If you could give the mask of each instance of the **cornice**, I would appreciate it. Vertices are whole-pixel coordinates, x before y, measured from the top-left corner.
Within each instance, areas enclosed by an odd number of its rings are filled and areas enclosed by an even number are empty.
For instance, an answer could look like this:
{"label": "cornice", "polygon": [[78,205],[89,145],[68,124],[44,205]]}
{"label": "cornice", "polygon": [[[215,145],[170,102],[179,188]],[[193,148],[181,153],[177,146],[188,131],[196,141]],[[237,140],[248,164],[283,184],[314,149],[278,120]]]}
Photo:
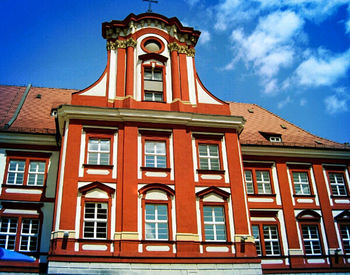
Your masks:
{"label": "cornice", "polygon": [[63,105],[58,108],[58,120],[60,133],[62,134],[64,122],[71,119],[93,120],[102,121],[133,122],[168,124],[183,125],[188,126],[217,128],[234,129],[239,133],[243,128],[245,121],[244,117],[238,116],[215,115],[207,114],[203,114],[180,112],[151,110],[129,109],[119,109],[85,106],[67,105]]}
{"label": "cornice", "polygon": [[15,132],[17,133],[9,132],[0,132],[0,143],[13,144],[17,144],[36,145],[57,146],[56,138],[55,134],[35,134],[21,133]]}
{"label": "cornice", "polygon": [[285,147],[275,147],[267,146],[241,145],[242,155],[266,156],[287,157],[294,157],[315,158],[319,158],[340,159],[350,159],[350,150],[333,149],[307,148]]}
{"label": "cornice", "polygon": [[115,50],[119,48],[124,48],[131,47],[135,48],[137,44],[137,42],[132,38],[130,38],[126,40],[117,40],[111,41],[113,40],[108,40],[106,45],[107,51],[111,50]]}

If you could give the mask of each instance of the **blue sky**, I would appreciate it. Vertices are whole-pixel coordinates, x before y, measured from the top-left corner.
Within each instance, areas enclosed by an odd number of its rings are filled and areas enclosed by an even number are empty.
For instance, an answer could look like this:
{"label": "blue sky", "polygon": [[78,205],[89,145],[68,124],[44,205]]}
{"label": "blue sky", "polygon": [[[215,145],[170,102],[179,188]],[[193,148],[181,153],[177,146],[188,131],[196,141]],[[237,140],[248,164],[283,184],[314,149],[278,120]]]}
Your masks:
{"label": "blue sky", "polygon": [[[255,103],[314,134],[339,142],[350,142],[350,0],[344,0],[219,0],[159,0],[159,4],[153,5],[153,11],[169,17],[177,16],[185,25],[199,29],[202,33],[196,48],[196,63],[197,71],[204,85],[215,95],[221,99],[238,102]],[[0,84],[17,85],[25,85],[31,82],[34,86],[83,89],[93,83],[102,73],[106,64],[105,40],[101,37],[101,22],[124,19],[129,13],[137,14],[147,11],[148,4],[140,0],[124,1],[112,0],[0,0]]]}

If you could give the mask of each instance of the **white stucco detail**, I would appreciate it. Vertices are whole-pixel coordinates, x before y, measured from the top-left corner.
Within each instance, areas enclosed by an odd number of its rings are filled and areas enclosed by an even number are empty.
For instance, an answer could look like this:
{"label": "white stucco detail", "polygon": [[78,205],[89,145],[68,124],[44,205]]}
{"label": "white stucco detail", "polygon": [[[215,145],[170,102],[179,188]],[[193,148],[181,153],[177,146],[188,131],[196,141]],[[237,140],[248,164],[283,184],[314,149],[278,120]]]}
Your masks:
{"label": "white stucco detail", "polygon": [[142,139],[140,131],[138,134],[137,141],[137,153],[138,173],[138,179],[142,179],[142,173],[141,168],[143,159],[142,156]]}
{"label": "white stucco detail", "polygon": [[170,247],[168,246],[146,246],[146,250],[149,251],[162,251],[167,252],[165,251],[170,251]]}
{"label": "white stucco detail", "polygon": [[313,264],[318,263],[325,263],[325,259],[307,259],[307,263],[315,263]]}
{"label": "white stucco detail", "polygon": [[195,138],[196,137],[192,136],[192,151],[193,163],[193,167],[194,181],[197,182],[198,182],[198,173],[196,169],[197,169],[198,165],[197,154],[196,149],[197,151],[196,145]]}
{"label": "white stucco detail", "polygon": [[174,151],[173,138],[173,134],[171,134],[169,138],[169,156],[170,170],[171,168],[170,175],[170,180],[174,180]]}
{"label": "white stucco detail", "polygon": [[208,195],[204,196],[203,201],[208,202],[224,202],[223,198],[220,196],[214,193],[209,193]]}
{"label": "white stucco detail", "polygon": [[82,245],[82,249],[85,250],[103,251],[106,251],[108,249],[107,245],[90,245],[84,244],[86,245]]}
{"label": "white stucco detail", "polygon": [[276,195],[276,203],[277,205],[281,205],[281,198],[279,186],[277,171],[275,163],[274,162],[271,168],[273,180],[274,187]]}
{"label": "white stucco detail", "polygon": [[151,190],[146,193],[146,197],[144,198],[151,200],[168,200],[167,194],[163,191],[159,190]]}
{"label": "white stucco detail", "polygon": [[220,175],[206,174],[202,174],[204,175],[200,175],[201,179],[208,180],[221,180],[222,178],[222,176]]}
{"label": "white stucco detail", "polygon": [[195,79],[194,72],[193,61],[193,57],[187,56],[186,58],[188,77],[188,81],[189,95],[190,103],[195,105],[196,103],[197,105],[196,94]]}
{"label": "white stucco detail", "polygon": [[335,199],[334,201],[335,203],[348,204],[350,203],[350,200],[348,199]]}
{"label": "white stucco detail", "polygon": [[283,264],[283,260],[281,259],[275,259],[271,260],[267,259],[264,259],[260,262],[263,264]]}
{"label": "white stucco detail", "polygon": [[[176,224],[176,209],[175,200],[175,196],[172,196],[171,199],[171,209],[172,217],[171,215],[172,221],[172,229],[173,235],[172,237],[174,241],[176,238],[177,229]],[[173,249],[173,253],[176,253],[176,247],[174,243]]]}
{"label": "white stucco detail", "polygon": [[[76,212],[75,227],[76,237],[80,238],[80,229],[81,213],[81,194],[79,191],[77,197]],[[76,249],[79,249],[79,244],[78,247]],[[77,251],[79,250],[75,250]]]}
{"label": "white stucco detail", "polygon": [[248,201],[251,202],[274,202],[274,199],[272,198],[248,198]]}
{"label": "white stucco detail", "polygon": [[[233,211],[231,197],[232,199],[231,195],[227,200],[228,208],[228,216],[229,222],[228,220],[230,230],[230,234],[231,240],[234,240],[235,230],[234,224]],[[233,244],[232,247],[232,253],[235,253],[235,248]]]}
{"label": "white stucco detail", "polygon": [[208,246],[207,248],[206,246],[206,251],[209,252],[229,252],[229,248],[225,246]]}
{"label": "white stucco detail", "polygon": [[314,192],[315,198],[315,203],[318,207],[319,206],[319,202],[318,191],[316,185],[316,183],[314,175],[312,165],[310,168],[310,181],[311,181],[310,183]]}
{"label": "white stucco detail", "polygon": [[12,214],[29,215],[37,215],[39,214],[37,210],[33,210],[19,209],[4,209],[3,213],[6,214]]}
{"label": "white stucco detail", "polygon": [[326,187],[328,194],[327,194],[329,198],[330,205],[333,206],[333,204],[334,206],[333,201],[330,195],[332,194],[330,190],[330,185],[328,179],[326,170],[324,166],[323,167],[323,174],[325,182]]}
{"label": "white stucco detail", "polygon": [[112,178],[115,179],[117,178],[117,169],[118,159],[117,155],[118,151],[118,132],[116,132],[114,133],[113,150],[112,157],[113,163],[112,161],[113,166],[112,173]]}
{"label": "white stucco detail", "polygon": [[87,191],[85,197],[88,198],[102,198],[107,199],[109,198],[108,193],[104,191],[97,188],[94,188],[94,189]]}
{"label": "white stucco detail", "polygon": [[147,172],[144,174],[148,177],[163,177],[161,178],[167,177],[167,173],[163,172]]}
{"label": "white stucco detail", "polygon": [[268,221],[270,222],[274,222],[275,220],[275,218],[273,217],[251,217],[251,219],[250,217],[251,221],[255,221],[268,222]]}
{"label": "white stucco detail", "polygon": [[52,152],[50,159],[49,159],[47,176],[46,187],[46,189],[45,194],[47,198],[53,198],[55,197],[56,189],[57,174],[58,170],[59,158],[59,153],[58,151],[56,152]]}
{"label": "white stucco detail", "polygon": [[297,202],[300,203],[312,203],[315,201],[312,199],[297,199]]}
{"label": "white stucco detail", "polygon": [[226,145],[225,136],[223,136],[222,141],[222,154],[223,166],[223,170],[225,170],[225,174],[224,175],[225,179],[225,183],[229,183],[230,179],[229,178],[228,166],[227,153]]}
{"label": "white stucco detail", "polygon": [[108,93],[108,99],[112,100],[115,99],[116,95],[116,86],[117,68],[117,50],[111,50],[110,53],[110,67],[109,74]]}
{"label": "white stucco detail", "polygon": [[282,242],[283,246],[283,249],[284,255],[288,255],[288,242],[286,233],[285,222],[282,209],[281,211],[280,209],[277,214],[277,217],[280,223],[281,235]]}
{"label": "white stucco detail", "polygon": [[79,177],[83,177],[84,175],[84,167],[83,167],[85,155],[85,146],[86,134],[83,128],[82,130],[81,138],[80,149],[79,167]]}
{"label": "white stucco detail", "polygon": [[109,170],[101,169],[87,169],[86,173],[92,175],[109,175],[110,171],[109,173]]}
{"label": "white stucco detail", "polygon": [[79,95],[90,96],[105,96],[106,94],[106,88],[107,74],[105,73],[103,77],[100,81],[99,83],[98,83],[94,86]]}
{"label": "white stucco detail", "polygon": [[216,100],[205,91],[200,84],[198,80],[196,80],[197,89],[198,93],[198,102],[200,103],[215,104],[222,105],[222,103]]}
{"label": "white stucco detail", "polygon": [[[203,241],[202,235],[201,222],[201,221],[200,204],[199,199],[200,198],[196,197],[196,205],[197,221],[197,226],[199,238],[199,241]],[[201,245],[201,253],[203,253],[203,249]]]}
{"label": "white stucco detail", "polygon": [[5,191],[6,193],[10,193],[27,194],[42,194],[42,190],[24,189],[7,188]]}
{"label": "white stucco detail", "polygon": [[290,190],[291,197],[293,205],[294,207],[295,205],[295,199],[293,195],[294,193],[293,183],[290,175],[290,170],[287,164],[287,174],[288,182]]}

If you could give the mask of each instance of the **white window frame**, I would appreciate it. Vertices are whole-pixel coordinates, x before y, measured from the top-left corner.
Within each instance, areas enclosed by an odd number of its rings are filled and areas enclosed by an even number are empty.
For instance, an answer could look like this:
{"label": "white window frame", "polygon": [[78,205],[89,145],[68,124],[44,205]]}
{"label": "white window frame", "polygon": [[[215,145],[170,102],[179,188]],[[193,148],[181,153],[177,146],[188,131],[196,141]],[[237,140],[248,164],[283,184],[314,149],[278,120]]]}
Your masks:
{"label": "white window frame", "polygon": [[[350,224],[344,224],[340,223],[339,228],[342,242],[345,254],[350,254]],[[345,227],[345,233],[342,229],[342,227]],[[347,243],[347,244],[345,247],[345,243]],[[344,233],[346,234],[343,234]]]}
{"label": "white window frame", "polygon": [[[45,181],[45,174],[46,166],[46,162],[44,161],[31,160],[29,163],[28,174],[27,181],[27,185],[32,186],[43,186]],[[31,184],[29,183],[30,175],[34,175],[34,184]],[[39,171],[39,163],[43,163],[44,165],[44,171]],[[31,171],[31,165],[32,163],[36,163],[35,171]],[[43,175],[43,179],[41,183],[37,181],[39,180],[38,179],[39,175]]]}
{"label": "white window frame", "polygon": [[[260,226],[258,225],[252,225],[252,231],[255,242],[257,254],[258,256],[262,256],[262,248],[261,241],[260,230]],[[255,230],[255,234],[256,233],[258,233],[254,235],[254,228],[257,229],[257,232]]]}
{"label": "white window frame", "polygon": [[[168,204],[163,204],[147,203],[146,201],[145,206],[145,239],[148,240],[160,240],[164,241],[169,240],[169,221],[168,208]],[[160,205],[165,206],[166,206],[166,210],[167,218],[166,220],[159,220],[158,217],[158,208]],[[168,238],[160,238],[159,235],[159,224],[166,224],[167,226],[167,232]],[[154,215],[154,219],[148,219],[146,213],[146,209],[147,205],[154,205],[155,209]],[[154,238],[151,238],[147,236],[147,224],[154,224],[155,226],[155,234]]]}
{"label": "white window frame", "polygon": [[282,142],[282,141],[281,137],[277,136],[270,136],[269,139],[270,142],[278,143]]}
{"label": "white window frame", "polygon": [[[83,233],[83,238],[86,239],[107,239],[108,233],[108,203],[106,202],[95,202],[85,201],[84,210],[84,214]],[[101,219],[97,218],[98,210],[98,204],[100,204],[105,205],[106,209],[106,217],[105,219]],[[105,225],[105,237],[97,237],[97,224],[99,223],[104,223]],[[87,218],[86,215],[86,205],[89,204],[94,204],[94,217],[92,218]],[[86,222],[93,223],[93,237],[87,237],[85,236],[86,230]]]}
{"label": "white window frame", "polygon": [[[247,194],[254,194],[254,184],[253,175],[252,171],[248,170],[245,170],[244,173],[246,185]],[[247,178],[247,173],[251,174],[250,175],[250,179]]]}
{"label": "white window frame", "polygon": [[[311,191],[309,179],[308,174],[307,172],[292,171],[292,175],[293,179],[295,194],[298,195],[311,195]],[[300,174],[306,174],[307,183],[301,181],[301,177]],[[305,193],[304,190],[304,186],[307,186],[308,188],[308,193]],[[300,192],[297,192],[296,189],[297,184],[300,188]],[[294,174],[298,174],[297,179],[298,177],[298,181],[295,180]]]}
{"label": "white window frame", "polygon": [[[208,205],[203,205],[203,221],[204,225],[205,241],[211,242],[215,241],[216,242],[226,242],[227,240],[227,232],[226,223],[225,210],[224,206]],[[222,225],[224,226],[225,238],[224,240],[219,240],[217,237],[217,227],[218,225]],[[209,240],[208,241],[205,226],[208,225],[212,227],[214,235],[214,239],[213,240]],[[216,208],[221,208],[223,213],[223,221],[217,221],[216,218],[214,209]],[[211,214],[212,220],[210,221],[205,221],[204,214],[204,209],[206,208],[211,208]]]}
{"label": "white window frame", "polygon": [[[322,248],[319,230],[318,226],[314,224],[302,224],[301,227],[304,246],[304,250],[306,255],[321,255],[322,253]],[[312,227],[316,228],[317,238],[313,238],[311,235],[311,233],[310,228]],[[307,253],[306,244],[307,243],[311,244],[310,245],[311,253]],[[318,244],[320,251],[319,253],[315,253],[315,246],[317,246]],[[307,236],[304,235],[304,228],[307,228]]]}
{"label": "white window frame", "polygon": [[[95,165],[106,165],[110,165],[111,147],[111,140],[107,138],[98,138],[90,137],[88,140],[88,149],[87,164]],[[104,141],[108,141],[109,145],[108,151],[102,151],[101,148],[101,143],[102,139]],[[96,150],[91,150],[90,147],[90,141],[92,141],[93,140],[97,140],[98,142],[98,149]],[[90,154],[97,154],[97,163],[91,163],[89,160]],[[108,162],[107,164],[103,163],[103,164],[101,162],[101,155],[103,154],[108,154]]]}
{"label": "white window frame", "polygon": [[[26,161],[24,160],[14,159],[10,159],[9,162],[8,166],[7,179],[6,184],[13,185],[23,185],[24,183],[25,171],[26,165]],[[9,183],[9,177],[10,173],[12,173],[15,175],[13,183]],[[24,164],[24,166],[23,171],[18,170],[19,165],[18,164],[19,162],[23,162]],[[22,174],[22,182],[20,183],[16,183],[18,175],[18,174]],[[14,170],[10,170],[11,168],[11,162],[15,162],[16,164],[16,169]]]}
{"label": "white window frame", "polygon": [[[152,168],[167,168],[167,155],[166,153],[167,149],[167,145],[165,141],[147,141],[146,139],[144,146],[144,153],[145,163],[145,167]],[[164,152],[160,153],[157,153],[157,144],[163,144],[164,146]],[[152,157],[154,161],[154,166],[148,166],[147,163],[147,157]],[[164,157],[165,159],[165,165],[164,167],[159,165],[158,161],[160,157]],[[146,148],[147,146],[147,144],[153,144],[153,152],[147,152]]]}
{"label": "white window frame", "polygon": [[[257,186],[258,190],[258,194],[272,194],[272,187],[271,180],[271,176],[269,172],[270,171],[262,170],[257,170],[255,171],[256,177]],[[261,175],[261,179],[259,182],[258,177],[258,173],[262,174]],[[268,177],[268,181],[264,176],[264,173],[267,173]],[[263,186],[262,187],[262,193],[260,190],[259,185]],[[269,191],[267,190],[267,186],[269,186]]]}
{"label": "white window frame", "polygon": [[[265,252],[266,256],[280,256],[281,254],[281,249],[279,240],[278,227],[277,225],[267,225],[263,224],[262,226],[264,237]],[[275,253],[273,244],[276,243],[278,244],[278,253]],[[273,238],[272,233],[272,227],[275,228],[276,232],[276,238]],[[271,249],[271,253],[267,253],[267,245],[268,243]],[[265,234],[265,229],[268,228],[268,238]]]}
{"label": "white window frame", "polygon": [[[337,196],[347,196],[347,190],[346,188],[344,174],[340,172],[329,172],[328,175],[331,187],[332,193],[332,195]],[[338,174],[340,174],[342,178],[342,182],[338,182],[338,180],[336,176]],[[331,174],[333,177],[334,182],[332,184]],[[340,187],[344,190],[344,193],[341,192]]]}
{"label": "white window frame", "polygon": [[[5,236],[5,249],[14,250],[15,250],[16,246],[16,241],[18,226],[18,218],[12,217],[1,217],[0,222],[0,230],[3,227],[4,219],[8,219],[6,226],[6,231],[0,231],[0,235],[1,236]],[[14,247],[13,248],[9,248],[9,240],[11,237],[14,238],[13,243],[14,243]],[[16,231],[14,232],[10,232],[12,222],[15,222],[16,226]]]}
{"label": "white window frame", "polygon": [[[199,142],[198,147],[199,165],[200,169],[218,171],[216,170],[220,170],[220,158],[219,145],[217,144],[208,144],[200,143]],[[210,146],[215,146],[217,151],[217,156],[213,155],[211,155],[210,150]],[[217,162],[218,169],[216,169],[212,168],[211,161],[212,160],[216,160]],[[208,168],[206,169],[202,168],[201,165],[201,160],[204,160],[207,164]],[[205,155],[201,155],[200,147],[206,147],[206,153]]]}
{"label": "white window frame", "polygon": [[[148,67],[144,67],[144,77],[143,81],[154,81],[163,83],[163,68],[156,67],[152,66],[153,67],[146,66]],[[145,101],[154,102],[163,102],[164,100],[164,90],[160,91],[149,90],[145,89],[144,92],[144,99]],[[160,71],[161,79],[156,79],[155,76],[155,71],[158,71],[156,70]],[[146,78],[146,70],[149,71],[151,71],[151,78]],[[152,95],[152,99],[146,99],[146,94],[148,94]],[[161,95],[161,100],[156,99],[156,94]]]}
{"label": "white window frame", "polygon": [[[40,223],[39,219],[23,218],[22,217],[21,228],[21,234],[20,238],[19,251],[25,251],[30,252],[37,251],[38,241],[39,237]],[[29,231],[28,233],[24,233],[23,231],[24,225],[28,220],[29,222]],[[35,249],[30,250],[30,245],[33,240],[34,240],[35,244]],[[26,249],[22,249],[22,244],[25,240],[26,238],[27,240]],[[33,224],[35,221],[37,224],[37,228],[35,233],[35,228]]]}

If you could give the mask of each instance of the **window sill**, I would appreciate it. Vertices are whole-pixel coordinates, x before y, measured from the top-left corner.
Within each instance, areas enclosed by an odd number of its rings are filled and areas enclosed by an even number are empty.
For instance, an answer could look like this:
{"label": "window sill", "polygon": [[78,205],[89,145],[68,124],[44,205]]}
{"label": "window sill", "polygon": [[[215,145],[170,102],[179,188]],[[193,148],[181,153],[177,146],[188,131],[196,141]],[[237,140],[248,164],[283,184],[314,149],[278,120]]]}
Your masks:
{"label": "window sill", "polygon": [[142,102],[146,102],[157,103],[163,103],[163,104],[167,102],[163,101],[158,101],[146,100],[142,100]]}
{"label": "window sill", "polygon": [[225,174],[225,170],[211,170],[201,169],[197,169],[197,172],[200,174],[223,174],[221,175]]}
{"label": "window sill", "polygon": [[248,196],[263,197],[276,197],[276,194],[248,194]]}
{"label": "window sill", "polygon": [[308,195],[300,194],[293,194],[293,197],[299,198],[297,197],[304,198],[314,198],[317,196],[313,194]]}
{"label": "window sill", "polygon": [[147,167],[143,166],[141,167],[140,167],[142,171],[146,171],[161,172],[170,172],[171,170],[171,168],[167,168],[153,167]]}
{"label": "window sill", "polygon": [[33,185],[21,185],[7,184],[3,184],[2,187],[9,188],[13,188],[28,189],[44,189],[45,187],[45,185],[41,186]]}
{"label": "window sill", "polygon": [[83,167],[86,168],[102,169],[112,169],[113,167],[113,165],[106,165],[90,164],[83,164]]}
{"label": "window sill", "polygon": [[350,196],[348,195],[331,195],[330,197],[334,199],[350,199]]}

